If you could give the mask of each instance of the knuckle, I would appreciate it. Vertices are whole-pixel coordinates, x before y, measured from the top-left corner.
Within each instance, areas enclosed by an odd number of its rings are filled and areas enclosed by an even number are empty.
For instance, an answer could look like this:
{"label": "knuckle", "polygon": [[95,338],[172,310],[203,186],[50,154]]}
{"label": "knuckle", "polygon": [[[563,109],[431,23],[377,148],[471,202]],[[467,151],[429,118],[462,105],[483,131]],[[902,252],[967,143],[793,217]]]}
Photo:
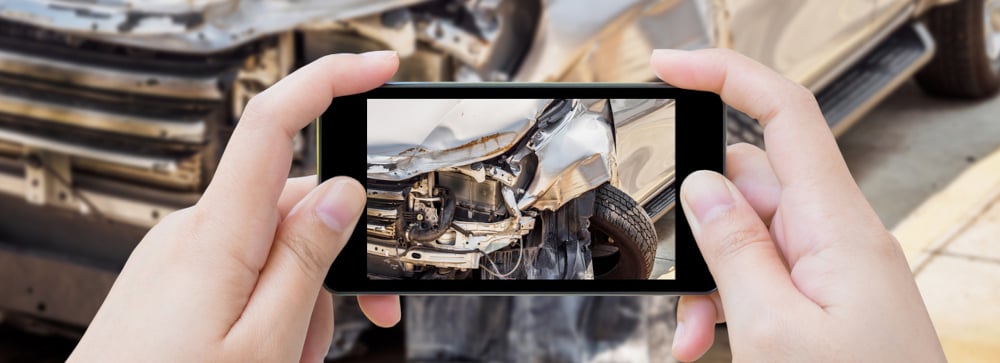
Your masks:
{"label": "knuckle", "polygon": [[296,228],[286,228],[280,235],[276,242],[282,248],[288,251],[292,254],[295,262],[302,271],[310,275],[319,274],[328,267],[328,263],[324,257],[324,255],[316,243],[316,240],[301,230]]}
{"label": "knuckle", "polygon": [[792,87],[791,96],[793,96],[796,101],[806,104],[814,105],[818,106],[818,103],[813,92],[804,86],[790,80],[787,82],[791,83]]}
{"label": "knuckle", "polygon": [[265,90],[251,97],[247,102],[242,113],[240,124],[248,124],[261,123],[268,118],[269,110],[273,109],[272,104],[274,103],[273,98],[269,94],[268,90]]}
{"label": "knuckle", "polygon": [[744,253],[749,250],[772,244],[769,233],[761,226],[752,224],[747,221],[743,221],[739,223],[730,223],[736,218],[719,218],[730,226],[715,229],[721,231],[715,239],[715,257],[721,261],[730,261],[738,258]]}

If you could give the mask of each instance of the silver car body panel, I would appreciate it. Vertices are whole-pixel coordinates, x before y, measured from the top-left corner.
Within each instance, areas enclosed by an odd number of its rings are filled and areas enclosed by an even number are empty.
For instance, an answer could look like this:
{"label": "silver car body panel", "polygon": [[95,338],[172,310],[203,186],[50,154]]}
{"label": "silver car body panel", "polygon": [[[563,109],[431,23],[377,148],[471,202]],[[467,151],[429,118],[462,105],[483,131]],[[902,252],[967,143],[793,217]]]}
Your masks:
{"label": "silver car body panel", "polygon": [[[813,0],[788,3],[763,0],[724,1],[720,0],[612,1],[542,0],[543,10],[528,52],[510,80],[523,81],[641,81],[653,78],[646,63],[651,48],[701,48],[711,46],[729,47],[743,52],[814,90],[835,75],[837,60],[849,59],[851,53],[863,53],[866,44],[877,42],[882,28],[911,12],[916,13],[951,0],[855,0],[836,2]],[[10,0],[0,3],[0,17],[102,41],[136,47],[193,54],[208,54],[234,48],[270,34],[301,30],[344,28],[356,29],[355,19],[377,19],[379,13],[423,2],[416,0],[347,1],[300,0]],[[156,96],[184,96],[214,101],[225,97],[217,88],[207,86],[219,82],[219,78],[171,77],[155,74],[156,82],[143,82],[143,73],[101,73],[104,69],[75,64],[69,59],[43,60],[5,51],[4,72],[20,73],[30,71],[32,77],[54,80],[72,76],[75,81],[100,89],[123,89]],[[673,178],[673,149],[656,138],[636,142],[633,138],[647,136],[645,125],[617,125],[620,170],[613,182],[642,203]],[[166,119],[95,115],[74,111],[85,117],[45,120],[186,143],[200,143],[206,126],[201,120],[177,121]],[[485,158],[500,154],[522,135],[508,132],[461,149],[465,154]],[[409,155],[385,154],[378,163],[391,163],[393,159],[432,160],[434,155],[414,149]],[[457,152],[454,160],[442,163],[428,162],[422,167],[402,170],[434,170],[439,165],[460,163]],[[407,176],[386,171],[371,177],[397,179]],[[11,98],[4,104],[24,110],[19,99]],[[402,37],[393,46],[405,44],[416,35]],[[663,24],[670,24],[671,31],[661,31]],[[773,21],[760,22],[765,16]],[[635,165],[646,166],[634,171]]]}
{"label": "silver car body panel", "polygon": [[[634,82],[651,80],[656,77],[648,67],[649,54],[656,48],[695,49],[715,46],[716,23],[714,13],[721,11],[719,6],[710,1],[695,0],[683,1],[657,1],[549,0],[544,2],[545,13],[541,20],[530,50],[513,80],[527,82],[558,81],[585,82]],[[671,24],[671,31],[663,31],[662,24]]]}
{"label": "silver car body panel", "polygon": [[[650,50],[658,48],[694,49],[715,46],[733,48],[777,70],[790,78],[811,88],[842,58],[873,38],[877,30],[901,12],[920,14],[935,5],[950,3],[956,0],[873,0],[776,2],[771,0],[669,0],[663,1],[543,0],[543,13],[530,49],[512,81],[642,81],[654,78],[646,63]],[[298,29],[346,26],[344,21],[420,3],[426,0],[156,0],[8,0],[0,4],[0,17],[57,30],[66,31],[109,42],[152,49],[205,54],[230,49],[263,36]],[[671,31],[661,31],[663,24],[671,24]]]}
{"label": "silver car body panel", "polygon": [[[618,154],[622,155],[622,163],[629,166],[616,181],[622,189],[639,200],[647,199],[674,179],[674,100],[611,99],[609,104],[598,102],[591,106],[580,103],[551,130],[541,130],[528,146],[534,150],[539,159],[537,174],[518,203],[518,208],[556,209],[566,201],[605,182],[612,181]],[[432,171],[465,165],[495,157],[510,149],[534,124],[534,118],[550,100],[495,99],[489,100],[470,99],[462,100],[399,99],[395,100],[369,100],[367,106],[368,177],[386,180],[401,180]],[[621,151],[616,152],[610,124],[600,116],[603,108],[610,106],[619,138],[642,141],[621,143]]]}
{"label": "silver car body panel", "polygon": [[337,21],[355,18],[421,2],[424,0],[142,0],[7,0],[0,4],[0,17],[19,21],[51,29],[83,34],[93,38],[115,43],[152,49],[191,53],[207,54],[230,49],[260,37],[303,27],[328,25]]}
{"label": "silver car body panel", "polygon": [[550,100],[522,99],[370,99],[367,104],[367,157],[369,178],[388,180],[403,180],[421,174],[444,168],[461,166],[498,156],[515,144],[535,123],[534,117]]}
{"label": "silver car body panel", "polygon": [[[520,141],[535,123],[535,118],[551,100],[547,99],[398,99],[388,100],[372,99],[367,102],[367,177],[376,179],[402,180],[433,171],[463,166],[501,155]],[[568,201],[612,179],[616,168],[614,139],[611,122],[600,116],[609,103],[603,100],[590,105],[577,101],[560,121],[536,132],[526,146],[536,154],[539,160],[535,175],[517,204],[518,209],[555,210]],[[636,102],[619,102],[627,110],[621,114],[650,112],[639,108],[664,104]],[[626,122],[627,130],[641,132],[643,127]]]}
{"label": "silver car body panel", "polygon": [[[616,169],[614,137],[610,120],[604,119],[599,112],[588,110],[582,102],[577,102],[572,111],[568,113],[562,121],[554,125],[549,129],[539,130],[526,146],[538,156],[538,164],[535,175],[518,204],[519,209],[557,210],[565,203],[611,180]],[[597,107],[607,107],[607,102],[599,102]]]}
{"label": "silver car body panel", "polygon": [[675,180],[676,150],[676,108],[675,99],[610,99],[616,132],[617,176],[617,187],[624,191],[641,204],[651,199],[660,191],[668,186]]}

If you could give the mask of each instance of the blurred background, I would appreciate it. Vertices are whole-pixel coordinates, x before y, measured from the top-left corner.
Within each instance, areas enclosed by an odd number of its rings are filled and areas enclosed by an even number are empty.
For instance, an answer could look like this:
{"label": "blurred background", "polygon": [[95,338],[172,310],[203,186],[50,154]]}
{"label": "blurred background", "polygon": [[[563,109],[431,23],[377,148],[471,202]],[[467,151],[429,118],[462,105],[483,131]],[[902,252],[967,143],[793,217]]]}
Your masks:
{"label": "blurred background", "polygon": [[[670,0],[658,1],[536,0],[373,1],[271,0],[2,0],[0,10],[0,361],[59,361],[65,359],[99,307],[126,258],[148,228],[173,211],[194,203],[207,183],[247,100],[296,68],[328,53],[394,49],[402,58],[398,81],[642,82],[656,79],[647,64],[652,48],[732,48],[759,61],[814,92],[859,185],[903,245],[950,359],[958,361],[1000,361],[1000,304],[1000,245],[994,242],[1000,230],[1000,102],[994,96],[1000,84],[1000,0]],[[401,326],[377,330],[364,320],[352,299],[336,299],[337,331],[328,359],[335,362],[364,361],[669,361],[676,298],[669,297],[407,297]],[[747,116],[731,109],[728,116],[729,141],[764,145],[760,128]],[[311,126],[297,136],[292,175],[314,174],[315,137]],[[713,349],[702,361],[730,361],[724,324]],[[673,255],[656,257],[671,267]]]}

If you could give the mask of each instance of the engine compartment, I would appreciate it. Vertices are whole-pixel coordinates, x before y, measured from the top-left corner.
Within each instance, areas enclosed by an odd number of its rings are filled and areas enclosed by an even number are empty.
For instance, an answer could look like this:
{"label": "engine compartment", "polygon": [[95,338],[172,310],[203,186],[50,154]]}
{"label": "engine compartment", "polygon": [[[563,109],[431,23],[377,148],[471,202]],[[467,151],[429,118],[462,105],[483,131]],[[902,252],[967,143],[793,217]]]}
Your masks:
{"label": "engine compartment", "polygon": [[[369,180],[368,191],[369,200],[366,211],[369,248],[369,273],[392,278],[469,278],[471,271],[490,263],[490,253],[502,250],[516,250],[524,247],[523,238],[534,229],[536,212],[517,210],[514,188],[493,177],[485,178],[485,170],[500,167],[476,163],[470,166],[425,174],[405,181],[393,182]],[[510,275],[513,271],[499,271],[493,262],[483,273],[498,276]],[[373,255],[377,261],[370,261]]]}

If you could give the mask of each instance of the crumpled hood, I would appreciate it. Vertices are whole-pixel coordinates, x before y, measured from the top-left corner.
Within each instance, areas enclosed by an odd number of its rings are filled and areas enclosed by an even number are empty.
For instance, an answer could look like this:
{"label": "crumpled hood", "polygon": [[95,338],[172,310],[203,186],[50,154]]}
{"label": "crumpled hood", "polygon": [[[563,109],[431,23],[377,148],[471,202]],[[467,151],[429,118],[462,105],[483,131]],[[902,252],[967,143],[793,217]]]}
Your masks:
{"label": "crumpled hood", "polygon": [[509,149],[534,125],[536,115],[552,100],[521,99],[369,99],[367,105],[367,133],[368,177],[379,179],[400,180],[445,167],[465,165],[497,156]]}
{"label": "crumpled hood", "polygon": [[0,0],[0,17],[49,29],[72,32],[109,42],[147,48],[193,53],[209,53],[232,48],[262,36],[290,30],[314,22],[331,22],[379,13],[389,9],[418,3],[426,0],[154,0]]}

